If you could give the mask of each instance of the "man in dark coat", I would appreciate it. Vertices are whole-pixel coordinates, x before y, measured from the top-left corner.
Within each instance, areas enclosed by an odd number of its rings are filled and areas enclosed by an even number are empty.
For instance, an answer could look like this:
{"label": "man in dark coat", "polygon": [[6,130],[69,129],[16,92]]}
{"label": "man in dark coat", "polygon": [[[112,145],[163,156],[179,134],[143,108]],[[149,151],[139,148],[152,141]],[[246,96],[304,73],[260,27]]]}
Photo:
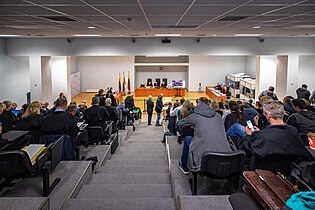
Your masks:
{"label": "man in dark coat", "polygon": [[150,94],[146,103],[147,107],[148,119],[148,125],[151,125],[152,116],[153,112],[154,104],[152,100],[152,96]]}
{"label": "man in dark coat", "polygon": [[305,84],[304,83],[301,87],[296,90],[297,96],[298,99],[305,98],[303,99],[310,100],[310,96],[311,94],[309,90],[307,90],[307,87],[309,87]]}
{"label": "man in dark coat", "polygon": [[99,106],[99,101],[100,103],[99,97],[96,96],[92,98],[92,106],[87,109],[85,111],[83,119],[91,126],[102,126],[104,130],[106,128],[105,123],[105,121],[109,120],[109,115],[107,111],[104,107]]}
{"label": "man in dark coat", "polygon": [[157,101],[156,102],[155,110],[157,114],[157,118],[156,121],[155,126],[163,126],[160,123],[161,113],[163,108],[163,104],[162,97],[163,99],[163,94],[160,94],[158,97]]}
{"label": "man in dark coat", "polygon": [[125,107],[131,111],[134,109],[135,105],[134,106],[134,101],[133,94],[130,95],[125,98]]}
{"label": "man in dark coat", "polygon": [[105,99],[104,90],[103,89],[99,89],[99,93],[94,96],[99,97],[100,100],[99,105],[100,106],[104,107],[105,105]]}

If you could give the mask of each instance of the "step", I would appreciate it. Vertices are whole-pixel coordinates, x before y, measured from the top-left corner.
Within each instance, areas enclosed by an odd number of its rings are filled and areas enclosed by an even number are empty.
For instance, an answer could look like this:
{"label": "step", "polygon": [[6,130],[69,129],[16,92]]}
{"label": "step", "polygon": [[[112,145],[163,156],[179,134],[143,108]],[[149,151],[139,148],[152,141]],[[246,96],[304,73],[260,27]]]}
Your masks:
{"label": "step", "polygon": [[165,159],[167,158],[166,154],[161,155],[157,154],[136,154],[132,155],[124,154],[117,154],[113,156],[112,155],[111,160],[135,160],[152,160]]}
{"label": "step", "polygon": [[126,145],[132,144],[136,144],[151,145],[161,145],[162,143],[161,144],[161,139],[158,139],[154,141],[138,140],[139,141],[133,140],[128,140],[126,141]]}
{"label": "step", "polygon": [[69,199],[63,207],[64,210],[77,210],[81,209],[98,210],[102,209],[105,210],[113,210],[111,209],[120,210],[127,210],[125,209],[134,210],[175,210],[175,204],[174,199],[170,198],[106,198],[102,199],[95,199],[91,200],[87,199]]}
{"label": "step", "polygon": [[166,153],[166,151],[164,150],[135,150],[125,149],[119,148],[116,152],[115,154],[125,154],[123,155],[129,154],[127,155],[136,154],[154,154],[165,155]]}
{"label": "step", "polygon": [[172,198],[172,189],[170,184],[116,184],[118,185],[112,184],[107,184],[101,185],[84,185],[81,189],[76,198],[94,199],[115,198]]}
{"label": "step", "polygon": [[131,150],[137,149],[146,150],[165,150],[165,146],[161,143],[161,145],[160,146],[156,145],[146,145],[140,144],[142,145],[131,144],[125,143],[120,147],[123,148],[127,148]]}
{"label": "step", "polygon": [[137,174],[136,176],[133,174],[93,174],[90,184],[94,185],[103,184],[171,184],[170,179],[170,175],[168,174]]}
{"label": "step", "polygon": [[139,166],[135,167],[129,166],[124,167],[118,166],[109,166],[105,165],[105,166],[100,167],[97,172],[97,174],[133,174],[131,175],[140,174],[169,174],[169,170],[168,166]]}
{"label": "step", "polygon": [[105,162],[105,166],[121,166],[119,167],[126,166],[168,166],[168,165],[167,161],[162,159],[157,159],[159,160],[108,160]]}

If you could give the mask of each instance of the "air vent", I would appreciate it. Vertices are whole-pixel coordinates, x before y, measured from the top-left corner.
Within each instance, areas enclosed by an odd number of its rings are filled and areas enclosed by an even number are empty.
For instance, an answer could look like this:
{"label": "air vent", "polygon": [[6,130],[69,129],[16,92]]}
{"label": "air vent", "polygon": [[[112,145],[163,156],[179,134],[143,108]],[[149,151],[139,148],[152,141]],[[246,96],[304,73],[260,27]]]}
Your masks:
{"label": "air vent", "polygon": [[237,21],[250,17],[248,16],[224,16],[223,18],[216,20],[219,21],[229,21],[234,22],[232,21]]}
{"label": "air vent", "polygon": [[75,20],[65,16],[39,16],[39,17],[55,21],[61,21],[59,22],[68,21],[77,21]]}
{"label": "air vent", "polygon": [[141,35],[137,34],[131,34],[128,36],[135,37],[139,37]]}
{"label": "air vent", "polygon": [[167,28],[174,29],[172,28],[182,29],[189,28],[187,29],[196,28],[200,25],[152,25],[152,28]]}
{"label": "air vent", "polygon": [[44,29],[53,30],[61,30],[62,28],[54,26],[42,25],[10,25],[6,26],[1,26],[4,27],[13,29],[24,30],[46,30]]}

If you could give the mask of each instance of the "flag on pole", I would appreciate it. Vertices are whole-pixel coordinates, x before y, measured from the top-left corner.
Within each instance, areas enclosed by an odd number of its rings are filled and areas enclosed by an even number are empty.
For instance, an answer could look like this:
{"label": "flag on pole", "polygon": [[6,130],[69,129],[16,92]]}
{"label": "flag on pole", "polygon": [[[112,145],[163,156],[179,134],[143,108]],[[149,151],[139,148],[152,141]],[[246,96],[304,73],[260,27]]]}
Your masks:
{"label": "flag on pole", "polygon": [[121,91],[121,76],[119,72],[119,79],[118,90],[119,94]]}
{"label": "flag on pole", "polygon": [[125,75],[123,71],[123,84],[122,89],[124,93],[125,91],[125,84],[126,86]]}
{"label": "flag on pole", "polygon": [[128,83],[127,87],[128,89],[128,93],[130,93],[130,71],[128,71]]}

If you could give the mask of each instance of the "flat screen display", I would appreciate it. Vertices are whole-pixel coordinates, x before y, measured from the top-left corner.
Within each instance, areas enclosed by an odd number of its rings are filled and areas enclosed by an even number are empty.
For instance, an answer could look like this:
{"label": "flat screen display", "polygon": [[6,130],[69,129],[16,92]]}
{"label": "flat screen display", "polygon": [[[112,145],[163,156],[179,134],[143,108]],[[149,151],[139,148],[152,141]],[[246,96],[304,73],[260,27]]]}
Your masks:
{"label": "flat screen display", "polygon": [[185,88],[185,80],[172,80],[172,86],[176,88],[176,87],[179,88]]}

